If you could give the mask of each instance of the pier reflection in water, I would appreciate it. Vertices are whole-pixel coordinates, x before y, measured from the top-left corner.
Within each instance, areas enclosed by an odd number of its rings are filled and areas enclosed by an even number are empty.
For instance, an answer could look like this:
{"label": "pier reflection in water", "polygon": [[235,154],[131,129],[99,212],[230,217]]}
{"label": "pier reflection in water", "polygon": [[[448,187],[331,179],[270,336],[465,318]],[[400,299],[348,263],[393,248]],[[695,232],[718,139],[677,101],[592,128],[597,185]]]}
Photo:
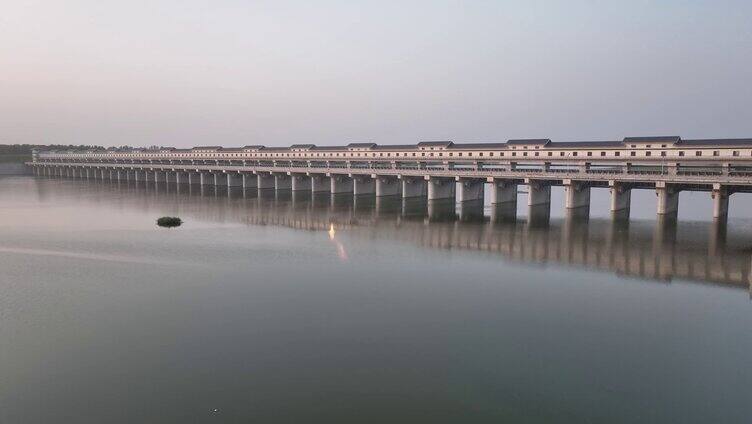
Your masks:
{"label": "pier reflection in water", "polygon": [[[496,207],[470,202],[459,204],[443,201],[429,202],[409,199],[364,197],[269,190],[245,190],[225,187],[91,181],[83,186],[88,190],[123,193],[119,198],[124,207],[155,208],[174,207],[175,211],[188,219],[281,226],[299,229],[338,232],[346,229],[348,236],[397,240],[420,247],[485,251],[509,260],[541,264],[560,264],[615,273],[623,276],[662,281],[681,279],[713,283],[748,289],[752,281],[752,237],[746,225],[735,228],[732,237],[728,233],[728,225],[720,222],[682,222],[670,217],[654,220],[630,220],[628,216],[616,215],[609,219],[589,218],[573,209],[563,218],[551,218],[547,208],[531,208],[527,217],[517,218],[515,206]],[[346,243],[337,247],[345,257]]]}

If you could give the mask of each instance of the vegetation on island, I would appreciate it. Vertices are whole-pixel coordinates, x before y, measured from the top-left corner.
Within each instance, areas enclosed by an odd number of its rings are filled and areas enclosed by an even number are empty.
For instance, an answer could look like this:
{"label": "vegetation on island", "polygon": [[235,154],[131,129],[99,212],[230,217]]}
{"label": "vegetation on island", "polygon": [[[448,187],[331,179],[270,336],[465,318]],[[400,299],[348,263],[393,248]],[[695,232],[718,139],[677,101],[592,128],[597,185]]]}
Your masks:
{"label": "vegetation on island", "polygon": [[161,227],[169,228],[181,226],[182,222],[181,218],[177,217],[173,217],[165,216],[157,219],[157,225]]}

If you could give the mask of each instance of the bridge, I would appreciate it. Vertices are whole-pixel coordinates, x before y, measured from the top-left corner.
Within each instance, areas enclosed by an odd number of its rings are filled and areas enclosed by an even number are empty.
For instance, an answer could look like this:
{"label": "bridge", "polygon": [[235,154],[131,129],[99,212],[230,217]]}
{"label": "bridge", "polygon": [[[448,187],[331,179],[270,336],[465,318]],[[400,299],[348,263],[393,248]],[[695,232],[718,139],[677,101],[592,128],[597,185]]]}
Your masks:
{"label": "bridge", "polygon": [[611,191],[610,211],[629,214],[632,189],[647,189],[656,191],[656,214],[670,216],[678,213],[680,191],[708,191],[713,201],[712,217],[725,222],[728,216],[729,198],[733,193],[752,192],[752,139],[719,139],[685,140],[677,136],[627,137],[620,141],[580,142],[554,142],[548,139],[511,140],[501,143],[456,143],[449,141],[431,141],[408,145],[378,145],[374,143],[352,143],[341,146],[318,146],[311,144],[298,144],[283,148],[253,145],[236,148],[205,146],[188,149],[165,148],[145,149],[35,152],[29,164],[37,175],[79,178],[195,185],[237,187],[247,190],[267,190],[377,196],[425,197],[428,201],[451,199],[461,203],[483,201],[487,195],[491,204],[516,205],[521,185],[526,188],[528,206],[538,214],[550,210],[551,186],[563,186],[565,191],[565,208],[585,212],[589,211],[591,187],[603,187]]}

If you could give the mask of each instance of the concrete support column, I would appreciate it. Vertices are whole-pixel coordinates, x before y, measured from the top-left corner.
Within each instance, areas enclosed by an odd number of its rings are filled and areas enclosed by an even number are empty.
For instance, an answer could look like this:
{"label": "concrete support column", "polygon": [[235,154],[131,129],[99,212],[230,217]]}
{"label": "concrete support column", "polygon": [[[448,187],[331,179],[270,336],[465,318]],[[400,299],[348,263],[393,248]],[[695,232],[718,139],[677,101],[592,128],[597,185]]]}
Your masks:
{"label": "concrete support column", "polygon": [[402,197],[404,198],[423,197],[427,195],[426,181],[422,178],[418,177],[402,177]]}
{"label": "concrete support column", "polygon": [[87,179],[92,178],[92,173],[93,175],[92,169],[88,168],[86,168],[82,171],[84,171],[84,177]]}
{"label": "concrete support column", "polygon": [[392,177],[380,176],[375,177],[375,193],[377,197],[392,196],[401,194],[401,186],[400,181],[396,178]]}
{"label": "concrete support column", "polygon": [[565,190],[565,209],[585,208],[589,208],[590,204],[590,198],[591,190],[590,186],[586,183],[566,179],[563,181]]}
{"label": "concrete support column", "polygon": [[538,181],[527,179],[526,178],[525,182],[528,186],[528,206],[545,205],[550,204],[551,186],[547,183],[542,181]]}
{"label": "concrete support column", "polygon": [[275,190],[288,190],[292,188],[292,182],[290,176],[283,174],[274,174],[274,186]]}
{"label": "concrete support column", "polygon": [[188,184],[191,185],[200,185],[201,183],[201,177],[200,173],[194,172],[188,172]]}
{"label": "concrete support column", "polygon": [[347,193],[353,193],[353,179],[345,175],[332,175],[330,179],[331,183],[330,188],[332,194]]}
{"label": "concrete support column", "polygon": [[154,182],[159,183],[165,183],[166,181],[166,176],[164,171],[154,171],[153,175],[154,181]]}
{"label": "concrete support column", "polygon": [[323,175],[311,175],[311,189],[312,193],[327,192],[331,192],[331,184],[330,177]]}
{"label": "concrete support column", "polygon": [[217,186],[227,186],[227,179],[226,174],[218,172],[214,173],[213,172],[214,180],[214,185]]}
{"label": "concrete support column", "polygon": [[724,187],[719,184],[714,184],[712,189],[711,195],[713,202],[713,218],[716,220],[724,221],[728,219],[728,214],[729,198],[731,193]]}
{"label": "concrete support column", "polygon": [[119,170],[115,170],[114,179],[119,182],[125,180],[124,173],[127,171],[123,171],[118,169]]}
{"label": "concrete support column", "polygon": [[242,186],[244,190],[253,189],[257,189],[258,187],[258,178],[256,175],[252,174],[251,174],[246,173],[242,174]]}
{"label": "concrete support column", "polygon": [[144,173],[144,180],[148,182],[154,182],[155,180],[155,178],[154,171],[149,170],[145,170]]}
{"label": "concrete support column", "polygon": [[243,177],[241,174],[237,173],[227,173],[226,176],[226,185],[229,187],[242,187],[243,185]]}
{"label": "concrete support column", "polygon": [[303,174],[295,174],[291,176],[292,182],[292,191],[311,191],[311,177]]}
{"label": "concrete support column", "polygon": [[493,178],[488,178],[487,182],[491,183],[490,199],[492,204],[512,203],[516,203],[518,193],[517,184],[512,181],[495,179]]}
{"label": "concrete support column", "polygon": [[610,201],[610,211],[613,212],[621,211],[630,209],[631,201],[631,188],[627,185],[613,181],[609,181]]}
{"label": "concrete support column", "polygon": [[430,177],[425,177],[428,183],[428,200],[451,199],[455,198],[455,192],[456,184],[454,179]]}
{"label": "concrete support column", "polygon": [[373,178],[369,175],[362,175],[358,176],[353,176],[353,191],[354,195],[366,195],[375,194],[375,182]]}
{"label": "concrete support column", "polygon": [[206,186],[215,184],[214,183],[214,175],[208,172],[199,172],[199,182],[201,186]]}
{"label": "concrete support column", "polygon": [[484,200],[484,191],[485,181],[480,179],[469,179],[457,177],[456,180],[458,183],[456,189],[457,190],[456,197],[457,202],[463,202],[479,200]]}
{"label": "concrete support column", "polygon": [[186,172],[180,171],[176,171],[175,174],[175,183],[178,184],[188,184],[189,182],[188,173]]}
{"label": "concrete support column", "polygon": [[678,213],[679,194],[679,190],[666,184],[665,182],[657,182],[656,185],[657,207],[657,215],[666,215]]}
{"label": "concrete support column", "polygon": [[258,189],[275,189],[275,181],[274,177],[270,174],[263,174],[259,173],[257,176],[257,185]]}

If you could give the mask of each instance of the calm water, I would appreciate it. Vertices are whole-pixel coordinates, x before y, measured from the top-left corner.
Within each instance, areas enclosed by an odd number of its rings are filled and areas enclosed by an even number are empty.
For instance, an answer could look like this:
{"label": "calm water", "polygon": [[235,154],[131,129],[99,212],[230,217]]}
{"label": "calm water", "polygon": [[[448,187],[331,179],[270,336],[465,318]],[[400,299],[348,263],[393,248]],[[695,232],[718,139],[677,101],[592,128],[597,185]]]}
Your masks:
{"label": "calm water", "polygon": [[[279,196],[184,188],[124,185],[114,183],[9,177],[0,179],[0,423],[348,423],[365,422],[748,423],[752,414],[752,304],[750,300],[751,226],[736,198],[731,199],[734,218],[725,230],[700,219],[710,215],[708,194],[683,196],[679,223],[652,220],[653,194],[637,194],[631,222],[598,217],[606,207],[605,195],[595,195],[591,220],[562,217],[556,194],[551,219],[510,221],[505,211],[367,199]],[[156,217],[179,214],[187,222],[176,230],[157,229]]]}

